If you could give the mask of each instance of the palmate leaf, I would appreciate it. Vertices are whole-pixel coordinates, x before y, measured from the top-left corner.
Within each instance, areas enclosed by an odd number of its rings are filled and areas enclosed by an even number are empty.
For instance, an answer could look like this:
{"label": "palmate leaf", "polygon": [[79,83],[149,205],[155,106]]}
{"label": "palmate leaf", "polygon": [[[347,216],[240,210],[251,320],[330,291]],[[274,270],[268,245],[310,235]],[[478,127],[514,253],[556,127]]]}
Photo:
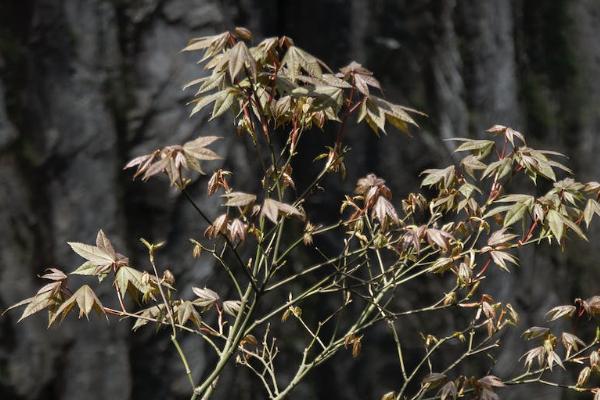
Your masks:
{"label": "palmate leaf", "polygon": [[425,114],[414,109],[395,104],[388,101],[379,97],[371,95],[369,96],[369,100],[376,104],[386,115],[390,115],[403,121],[418,127],[418,125],[415,120],[411,117],[409,113],[413,113],[425,116]]}
{"label": "palmate leaf", "polygon": [[552,233],[559,243],[564,233],[564,228],[566,227],[574,232],[582,239],[587,241],[588,240],[585,234],[581,228],[574,222],[564,215],[555,210],[549,210],[547,217],[548,225]]}
{"label": "palmate leaf", "polygon": [[137,318],[136,321],[132,327],[132,331],[135,331],[141,327],[144,326],[150,322],[148,318],[152,319],[156,319],[158,324],[157,329],[161,326],[161,322],[166,321],[168,316],[165,306],[162,302],[161,304],[156,304],[144,309],[140,312],[138,312],[141,318]]}
{"label": "palmate leaf", "polygon": [[150,282],[150,280],[144,280],[144,273],[134,268],[127,266],[125,266],[118,269],[114,281],[115,286],[119,289],[120,293],[124,296],[126,292],[140,293],[145,296],[150,295],[153,291],[154,287]]}
{"label": "palmate leaf", "polygon": [[96,275],[97,271],[97,265],[91,261],[87,261],[81,265],[75,270],[71,272],[70,273],[70,274],[77,275]]}
{"label": "palmate leaf", "polygon": [[102,230],[99,230],[96,240],[96,246],[73,242],[68,243],[75,252],[87,260],[87,261],[70,274],[79,275],[97,275],[101,280],[107,273],[111,267],[120,264],[122,265],[128,263],[127,259],[115,251],[111,242]]}
{"label": "palmate leaf", "polygon": [[237,91],[231,89],[227,89],[223,91],[217,93],[220,94],[216,97],[215,102],[210,120],[212,120],[218,117],[227,111],[234,103],[235,98],[236,100]]}
{"label": "palmate leaf", "polygon": [[550,331],[548,328],[544,327],[533,326],[524,331],[522,335],[526,340],[531,340],[542,337],[547,335]]}
{"label": "palmate leaf", "polygon": [[495,264],[502,269],[508,272],[509,270],[507,263],[511,263],[517,265],[518,265],[518,261],[517,261],[516,257],[506,252],[494,250],[490,252],[490,255]]}
{"label": "palmate leaf", "polygon": [[588,199],[586,206],[583,212],[584,220],[586,224],[586,227],[590,228],[589,227],[591,222],[594,215],[599,215],[600,217],[600,205],[597,200],[592,199]]}
{"label": "palmate leaf", "polygon": [[184,152],[195,158],[199,160],[205,161],[218,160],[223,159],[212,150],[206,147],[209,145],[218,140],[223,138],[216,136],[203,136],[194,140],[184,143],[183,148]]}
{"label": "palmate leaf", "polygon": [[228,300],[223,302],[223,309],[225,313],[230,315],[234,317],[238,314],[241,309],[241,302],[237,300]]}
{"label": "palmate leaf", "polygon": [[510,157],[506,157],[506,158],[490,163],[487,167],[482,174],[481,179],[491,176],[497,175],[498,180],[503,178],[508,175],[512,172],[512,167],[513,159]]}
{"label": "palmate leaf", "polygon": [[571,317],[575,312],[576,311],[576,307],[571,305],[564,305],[562,306],[558,306],[553,308],[546,313],[546,315],[549,319],[549,321],[553,321],[565,316]]}
{"label": "palmate leaf", "polygon": [[228,69],[230,77],[232,82],[234,82],[236,77],[242,70],[246,66],[250,71],[255,80],[257,75],[257,71],[256,62],[252,56],[244,42],[240,41],[234,47],[229,50],[228,55],[229,58],[228,63]]}
{"label": "palmate leaf", "polygon": [[185,325],[188,321],[192,321],[199,329],[201,325],[201,318],[192,301],[183,301],[175,308],[177,321],[180,325]]}
{"label": "palmate leaf", "polygon": [[228,200],[222,205],[229,207],[243,207],[254,203],[256,199],[256,195],[240,192],[232,192],[220,196]]}
{"label": "palmate leaf", "polygon": [[269,198],[264,201],[260,215],[268,219],[273,223],[277,223],[279,215],[303,217],[303,213],[299,210],[293,206]]}
{"label": "palmate leaf", "polygon": [[581,228],[574,222],[565,216],[563,219],[564,224],[578,236],[579,236],[579,238],[583,240],[588,241],[587,237]]}
{"label": "palmate leaf", "polygon": [[59,302],[59,298],[51,291],[45,291],[29,298],[23,300],[15,304],[8,308],[5,312],[24,305],[27,305],[17,323],[28,317],[36,313],[45,309],[49,309],[57,306]]}
{"label": "palmate leaf", "polygon": [[484,163],[477,157],[471,154],[461,160],[461,165],[463,169],[470,177],[475,178],[475,171],[481,170],[485,170],[488,166]]}
{"label": "palmate leaf", "polygon": [[198,297],[193,303],[202,307],[209,308],[215,304],[220,301],[220,296],[212,290],[207,288],[203,288],[193,287],[192,290],[194,294]]}
{"label": "palmate leaf", "polygon": [[221,137],[213,136],[204,136],[188,142],[183,145],[183,155],[185,158],[185,165],[191,169],[201,174],[205,174],[201,167],[199,161],[210,161],[223,159],[216,153],[207,147],[209,145],[217,140],[221,139]]}
{"label": "palmate leaf", "polygon": [[499,200],[500,202],[505,201],[516,201],[515,204],[510,207],[506,213],[503,224],[504,228],[508,227],[522,220],[525,216],[528,210],[533,206],[534,202],[533,196],[523,195],[523,197],[516,198],[514,199],[506,197]]}
{"label": "palmate leaf", "polygon": [[420,175],[426,175],[422,182],[420,186],[433,186],[439,184],[443,184],[443,188],[447,188],[454,182],[456,175],[456,171],[454,166],[450,166],[443,169],[428,169],[423,171]]}
{"label": "palmate leaf", "polygon": [[116,253],[112,245],[112,244],[105,234],[102,229],[100,229],[97,234],[96,242],[96,246],[101,250],[105,251],[108,254],[114,259],[116,259],[117,258]]}
{"label": "palmate leaf", "polygon": [[525,144],[525,139],[523,135],[519,132],[508,127],[501,125],[494,125],[485,131],[492,134],[504,135],[510,143],[514,146],[514,137],[518,138],[521,142],[521,143]]}
{"label": "palmate leaf", "polygon": [[192,116],[200,111],[205,107],[210,104],[216,101],[219,96],[221,96],[229,90],[226,89],[221,91],[217,92],[201,97],[199,97],[191,101],[190,104],[195,104],[190,114]]}
{"label": "palmate leaf", "polygon": [[79,309],[79,318],[85,315],[87,319],[93,310],[99,313],[106,315],[102,304],[93,291],[88,285],[83,285],[69,298],[60,305],[60,306],[52,316],[49,325],[52,325],[60,316],[62,321],[70,311],[71,311],[76,304]]}
{"label": "palmate leaf", "polygon": [[399,224],[400,222],[398,215],[394,207],[384,196],[380,196],[377,200],[374,206],[372,211],[372,215],[377,219],[378,219],[383,226],[387,226],[388,221],[391,221],[396,224]]}
{"label": "palmate leaf", "polygon": [[402,132],[408,133],[408,125],[413,125],[418,127],[418,125],[409,113],[423,114],[415,110],[392,103],[376,96],[371,95],[365,98],[358,113],[358,122],[365,120],[376,134],[380,131],[385,132],[385,122],[387,121]]}
{"label": "palmate leaf", "polygon": [[358,91],[365,95],[369,96],[370,94],[369,85],[378,89],[381,89],[379,82],[372,76],[368,75],[358,74],[354,74],[354,82]]}
{"label": "palmate leaf", "polygon": [[55,282],[62,281],[68,278],[66,274],[60,270],[56,268],[48,268],[45,273],[40,276],[40,278],[50,280]]}
{"label": "palmate leaf", "polygon": [[[196,91],[195,96],[198,96],[211,90],[219,88],[223,88],[225,83],[226,73],[225,71],[214,71],[209,77],[203,78],[204,80],[202,84]],[[187,85],[189,86],[192,82]]]}
{"label": "palmate leaf", "polygon": [[316,87],[321,86],[326,86],[344,89],[349,89],[353,86],[344,80],[339,78],[332,74],[324,74],[320,77],[315,77],[302,75],[298,76],[298,81],[307,83],[312,85]]}
{"label": "palmate leaf", "polygon": [[509,242],[515,238],[519,236],[518,235],[512,234],[506,232],[506,229],[503,228],[493,233],[489,238],[487,244],[492,247],[501,245],[505,244]]}
{"label": "palmate leaf", "polygon": [[490,154],[493,149],[495,145],[495,142],[490,140],[478,140],[457,138],[450,139],[448,140],[459,141],[463,142],[456,148],[455,152],[464,152],[468,151],[476,154],[479,158],[483,158]]}
{"label": "palmate leaf", "polygon": [[563,235],[564,229],[564,225],[563,218],[561,214],[554,210],[550,210],[547,215],[547,219],[549,227],[552,233],[559,243]]}
{"label": "palmate leaf", "polygon": [[377,135],[380,131],[385,133],[385,114],[381,108],[376,105],[371,101],[367,100],[365,104],[366,114],[366,120],[368,124]]}
{"label": "palmate leaf", "polygon": [[310,109],[316,111],[325,110],[329,108],[333,110],[334,118],[331,119],[337,120],[337,113],[343,105],[343,90],[337,87],[325,86],[316,86],[315,88],[301,87],[294,88],[290,93],[293,98],[303,99],[308,97],[315,100],[310,104]]}
{"label": "palmate leaf", "polygon": [[282,66],[287,69],[287,73],[291,80],[294,81],[298,78],[302,70],[314,77],[321,77],[323,73],[323,68],[329,71],[332,71],[326,65],[326,64],[314,56],[295,46],[290,46],[282,60]]}
{"label": "palmate leaf", "polygon": [[206,60],[206,59],[211,57],[222,51],[226,46],[231,36],[230,32],[224,32],[224,33],[208,36],[192,39],[188,44],[182,51],[194,51],[203,50],[205,51],[202,60]]}
{"label": "palmate leaf", "polygon": [[110,254],[105,250],[98,247],[81,243],[73,242],[68,242],[69,245],[73,250],[75,252],[87,260],[99,266],[108,265],[112,264],[116,261],[116,257]]}

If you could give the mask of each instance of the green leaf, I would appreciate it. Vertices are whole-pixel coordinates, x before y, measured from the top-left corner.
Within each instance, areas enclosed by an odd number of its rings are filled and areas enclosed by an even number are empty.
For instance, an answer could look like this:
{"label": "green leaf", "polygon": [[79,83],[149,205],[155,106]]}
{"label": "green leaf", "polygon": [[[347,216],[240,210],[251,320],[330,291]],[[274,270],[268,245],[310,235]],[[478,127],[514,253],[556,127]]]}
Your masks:
{"label": "green leaf", "polygon": [[488,176],[492,176],[493,174],[497,174],[499,179],[503,178],[511,172],[512,168],[512,164],[513,160],[509,157],[505,157],[507,158],[490,163],[484,171],[482,175],[482,180]]}
{"label": "green leaf", "polygon": [[451,166],[444,169],[427,169],[420,174],[427,176],[422,180],[421,186],[432,186],[443,182],[446,189],[452,183],[455,177],[455,166]]}
{"label": "green leaf", "polygon": [[549,179],[553,181],[556,181],[556,176],[549,162],[547,161],[538,160],[538,170],[540,174]]}
{"label": "green leaf", "polygon": [[486,219],[493,216],[507,211],[511,209],[513,207],[510,205],[504,205],[495,208],[489,211],[485,214],[484,214],[482,218],[485,219]]}
{"label": "green leaf", "polygon": [[505,216],[503,226],[504,228],[508,227],[521,220],[533,202],[528,200],[522,202],[516,203],[509,209]]}
{"label": "green leaf", "polygon": [[385,133],[385,114],[382,109],[377,106],[373,101],[367,100],[366,107],[367,115],[366,119],[371,129],[377,134],[379,130]]}
{"label": "green leaf", "polygon": [[555,238],[560,242],[564,232],[564,225],[563,221],[564,219],[561,214],[554,210],[550,210],[547,215],[548,224],[551,231]]}
{"label": "green leaf", "polygon": [[469,198],[472,196],[473,192],[478,192],[476,193],[482,194],[481,190],[477,187],[467,182],[464,183],[464,184],[460,186],[459,191],[465,198]]}
{"label": "green leaf", "polygon": [[531,195],[523,194],[510,194],[512,195],[507,195],[502,197],[495,201],[500,203],[513,202],[526,202],[533,201],[533,197]]}

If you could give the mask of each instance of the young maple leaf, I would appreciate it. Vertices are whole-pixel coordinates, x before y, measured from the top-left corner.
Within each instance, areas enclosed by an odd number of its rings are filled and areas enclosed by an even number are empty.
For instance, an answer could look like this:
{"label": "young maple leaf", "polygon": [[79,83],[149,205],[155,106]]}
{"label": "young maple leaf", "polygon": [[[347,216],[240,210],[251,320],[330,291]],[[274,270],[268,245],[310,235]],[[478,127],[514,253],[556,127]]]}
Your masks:
{"label": "young maple leaf", "polygon": [[182,170],[192,170],[201,174],[205,174],[201,168],[200,161],[218,160],[222,158],[207,146],[222,138],[215,136],[204,136],[188,142],[182,145],[174,145],[165,147],[159,150],[156,150],[149,154],[137,157],[132,160],[125,165],[124,169],[137,167],[134,179],[138,176],[142,174],[142,180],[147,180],[153,176],[164,172],[167,174],[172,185],[180,185],[185,186],[186,180],[182,174]]}
{"label": "young maple leaf", "polygon": [[295,216],[300,218],[304,217],[303,213],[295,207],[291,205],[284,203],[271,199],[265,199],[261,212],[261,216],[265,217],[274,223],[277,223],[278,217],[281,214],[287,216]]}

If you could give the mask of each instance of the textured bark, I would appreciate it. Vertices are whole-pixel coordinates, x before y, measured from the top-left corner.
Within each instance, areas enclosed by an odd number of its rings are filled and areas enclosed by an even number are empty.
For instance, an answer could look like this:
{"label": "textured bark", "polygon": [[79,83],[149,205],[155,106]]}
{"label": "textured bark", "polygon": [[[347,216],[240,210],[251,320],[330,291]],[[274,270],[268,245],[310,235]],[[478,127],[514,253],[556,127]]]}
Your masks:
{"label": "textured bark", "polygon": [[[492,123],[508,124],[533,136],[533,142],[573,155],[570,163],[585,180],[600,176],[600,80],[600,6],[597,1],[542,1],[313,0],[300,2],[244,0],[235,1],[189,0],[26,0],[0,3],[0,309],[30,295],[39,284],[34,276],[49,265],[75,266],[78,261],[65,245],[66,240],[89,242],[101,226],[134,261],[144,263],[137,237],[169,241],[161,260],[173,269],[186,296],[193,285],[205,285],[214,273],[209,259],[191,260],[186,238],[202,233],[203,226],[177,193],[165,190],[165,182],[131,183],[121,169],[126,160],[161,145],[184,142],[198,133],[224,135],[219,150],[228,169],[242,168],[237,181],[246,183],[252,160],[241,145],[235,144],[230,123],[208,122],[206,114],[189,120],[185,103],[189,96],[180,86],[202,73],[192,57],[178,52],[189,38],[222,30],[238,24],[249,26],[259,35],[288,34],[300,45],[338,68],[353,58],[374,70],[387,89],[386,96],[429,113],[418,136],[412,139],[392,133],[380,141],[362,128],[351,129],[348,136],[357,160],[349,166],[348,180],[335,188],[339,194],[351,187],[356,178],[372,170],[386,178],[397,196],[418,189],[418,171],[453,161],[450,146],[441,139],[459,136],[477,136]],[[43,318],[34,318],[16,326],[17,313],[0,318],[0,398],[24,400],[165,399],[187,398],[188,386],[176,356],[165,337],[148,330],[132,336],[126,323],[66,321],[60,329],[45,330]],[[522,326],[539,322],[548,307],[597,293],[598,272],[593,269],[600,250],[593,245],[599,234],[592,234],[592,246],[580,245],[567,254],[523,253],[523,267],[511,275],[494,275],[494,292],[532,315]],[[384,349],[388,339],[376,331],[367,338],[370,355],[357,364],[339,356],[297,389],[293,398],[375,398],[398,386],[394,356]],[[217,398],[256,399],[264,397],[251,378],[232,369],[225,374]],[[513,369],[522,345],[517,333],[504,339],[511,351],[500,355],[497,367],[502,373]],[[183,343],[198,380],[207,362],[205,351],[194,338]],[[402,300],[409,302],[438,287],[416,288]],[[337,204],[322,203],[323,217],[335,215]],[[561,399],[560,392],[535,391],[538,398]],[[412,332],[423,328],[416,318],[405,322]],[[433,327],[452,327],[454,320],[431,321]],[[506,398],[524,398],[531,389],[519,389]],[[204,182],[199,180],[191,188],[201,198]],[[315,145],[323,143],[327,134],[309,138]],[[296,167],[311,172],[310,159]],[[299,186],[309,178],[300,176]]]}

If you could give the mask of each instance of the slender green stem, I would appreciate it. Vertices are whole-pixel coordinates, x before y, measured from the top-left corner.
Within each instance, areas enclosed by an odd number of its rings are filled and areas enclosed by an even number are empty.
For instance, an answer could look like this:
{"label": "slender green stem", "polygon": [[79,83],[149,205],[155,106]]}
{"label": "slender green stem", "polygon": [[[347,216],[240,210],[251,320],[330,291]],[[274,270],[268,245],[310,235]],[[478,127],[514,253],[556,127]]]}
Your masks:
{"label": "slender green stem", "polygon": [[184,366],[186,375],[187,376],[192,388],[193,391],[195,387],[195,385],[194,381],[190,367],[184,352],[183,351],[178,340],[175,335],[171,335],[171,340],[176,349],[181,360]]}

